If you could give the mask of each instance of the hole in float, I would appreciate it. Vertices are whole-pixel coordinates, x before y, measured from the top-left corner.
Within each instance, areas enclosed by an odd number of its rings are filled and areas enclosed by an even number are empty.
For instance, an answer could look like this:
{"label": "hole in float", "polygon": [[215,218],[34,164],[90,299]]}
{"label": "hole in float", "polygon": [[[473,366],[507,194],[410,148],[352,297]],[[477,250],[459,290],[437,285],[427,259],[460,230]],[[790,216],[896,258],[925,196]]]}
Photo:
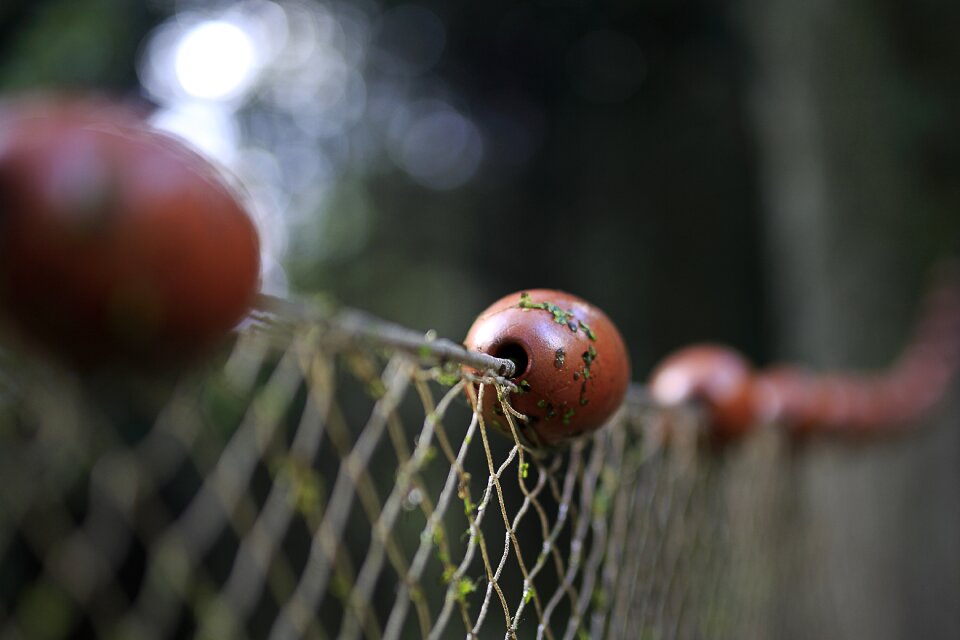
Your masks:
{"label": "hole in float", "polygon": [[527,373],[530,363],[528,354],[526,350],[521,344],[514,342],[507,342],[498,346],[492,354],[495,357],[511,360],[515,366],[515,373],[511,379],[518,379]]}

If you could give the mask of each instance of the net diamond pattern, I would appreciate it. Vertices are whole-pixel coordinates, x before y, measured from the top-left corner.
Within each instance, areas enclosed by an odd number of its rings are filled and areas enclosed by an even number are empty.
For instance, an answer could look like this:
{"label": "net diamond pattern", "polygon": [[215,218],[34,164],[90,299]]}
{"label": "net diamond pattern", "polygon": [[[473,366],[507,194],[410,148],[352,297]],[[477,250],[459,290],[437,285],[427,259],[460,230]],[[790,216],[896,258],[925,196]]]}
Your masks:
{"label": "net diamond pattern", "polygon": [[771,571],[751,531],[769,529],[776,489],[760,460],[776,459],[768,452],[733,463],[695,444],[696,415],[659,411],[635,393],[603,431],[565,451],[537,456],[520,446],[521,419],[512,416],[513,441],[492,430],[470,409],[469,394],[508,394],[501,379],[464,379],[456,369],[425,365],[426,360],[353,341],[333,340],[316,326],[290,331],[267,327],[246,329],[222,365],[168,385],[130,380],[77,380],[28,363],[4,362],[0,397],[0,638],[383,638],[717,638],[763,629]]}

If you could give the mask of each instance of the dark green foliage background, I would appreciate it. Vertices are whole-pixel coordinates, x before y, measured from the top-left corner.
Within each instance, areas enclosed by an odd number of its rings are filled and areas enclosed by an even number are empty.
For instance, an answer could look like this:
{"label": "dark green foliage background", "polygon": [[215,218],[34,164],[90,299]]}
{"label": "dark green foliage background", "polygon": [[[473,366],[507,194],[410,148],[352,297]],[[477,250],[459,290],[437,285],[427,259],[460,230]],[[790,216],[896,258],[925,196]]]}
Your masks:
{"label": "dark green foliage background", "polygon": [[[448,30],[448,45],[438,71],[474,110],[518,95],[538,109],[543,118],[543,143],[532,162],[518,173],[498,172],[494,153],[473,185],[447,194],[422,189],[395,172],[358,185],[372,200],[376,228],[362,256],[321,268],[304,261],[291,266],[292,279],[302,291],[326,290],[346,301],[418,327],[433,327],[452,337],[460,337],[479,308],[512,289],[545,286],[571,290],[603,306],[624,330],[639,378],[668,349],[696,339],[729,341],[761,359],[777,356],[766,293],[777,284],[769,277],[770,252],[765,251],[762,176],[750,104],[759,54],[744,36],[747,6],[703,0],[670,3],[658,1],[596,3],[423,3],[443,18]],[[957,10],[932,2],[910,3],[892,0],[877,4],[872,16],[883,28],[889,92],[873,101],[908,162],[916,209],[903,214],[925,221],[911,242],[915,266],[946,250],[956,233],[955,211],[960,195],[952,178],[960,164],[960,131],[952,114],[959,96],[951,77],[960,52],[947,27]],[[0,90],[9,91],[37,87],[87,87],[136,93],[135,55],[143,35],[171,9],[171,3],[122,0],[8,0],[0,6]],[[587,32],[614,28],[634,38],[643,50],[647,70],[639,91],[624,101],[612,104],[592,102],[576,92],[569,65],[570,50]],[[863,226],[871,226],[870,212],[863,212]]]}
{"label": "dark green foliage background", "polygon": [[[509,291],[535,287],[563,288],[599,304],[623,330],[639,381],[668,350],[699,339],[732,343],[762,363],[786,356],[818,365],[860,367],[886,364],[907,331],[925,269],[937,259],[960,249],[960,84],[955,81],[960,62],[960,4],[923,0],[819,2],[686,0],[425,2],[447,25],[447,47],[437,70],[472,111],[519,97],[542,116],[542,143],[528,166],[505,172],[493,143],[475,182],[454,192],[434,192],[415,185],[397,170],[345,186],[344,211],[365,201],[375,224],[361,254],[339,262],[302,258],[288,267],[295,290],[325,293],[399,322],[459,340],[479,310]],[[797,482],[799,514],[833,536],[818,557],[837,589],[811,586],[821,594],[849,590],[874,603],[876,616],[848,613],[861,621],[845,630],[909,630],[924,637],[949,637],[960,628],[953,606],[960,588],[960,520],[956,516],[957,439],[943,430],[897,449],[885,448],[868,460],[847,451],[818,450],[789,470]],[[42,87],[88,87],[137,94],[135,60],[141,38],[171,10],[172,2],[123,0],[0,0],[0,91]],[[576,92],[570,69],[570,52],[583,36],[597,29],[615,29],[632,37],[644,52],[645,76],[636,93],[618,103],[597,103]],[[826,177],[828,212],[812,211],[799,227],[816,232],[784,236],[774,157],[791,158],[791,126],[810,112],[820,124],[814,165]],[[815,598],[785,615],[799,637],[829,637],[839,611]],[[798,91],[770,107],[757,109],[774,86]],[[851,504],[867,512],[851,518]]]}

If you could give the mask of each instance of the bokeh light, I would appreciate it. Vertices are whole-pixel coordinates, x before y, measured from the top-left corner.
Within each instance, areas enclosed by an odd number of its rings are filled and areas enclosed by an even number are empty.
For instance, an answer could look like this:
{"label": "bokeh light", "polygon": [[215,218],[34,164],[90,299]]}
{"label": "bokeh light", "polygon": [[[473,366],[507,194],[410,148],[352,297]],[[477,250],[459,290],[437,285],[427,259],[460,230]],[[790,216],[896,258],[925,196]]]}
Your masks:
{"label": "bokeh light", "polygon": [[222,100],[237,96],[252,83],[257,62],[254,44],[249,35],[238,26],[224,20],[212,20],[198,24],[186,32],[177,44],[174,60],[176,76],[183,90],[192,97],[210,100]]}
{"label": "bokeh light", "polygon": [[376,5],[289,1],[250,0],[232,5],[192,1],[147,37],[139,65],[140,82],[159,107],[153,118],[156,125],[182,137],[218,161],[245,185],[264,239],[264,262],[273,273],[264,280],[275,289],[287,282],[281,266],[290,259],[307,259],[318,264],[341,261],[363,250],[377,214],[374,202],[358,185],[374,176],[397,172],[421,188],[446,191],[465,186],[479,175],[484,156],[485,134],[475,117],[460,107],[450,87],[431,72],[442,62],[447,33],[438,14],[414,3],[383,9]]}
{"label": "bokeh light", "polygon": [[157,111],[151,119],[151,123],[158,128],[178,136],[192,143],[196,148],[225,166],[230,166],[234,162],[240,137],[240,132],[232,113],[220,105],[191,101],[183,101]]}
{"label": "bokeh light", "polygon": [[409,4],[395,7],[385,12],[380,19],[378,33],[377,46],[374,52],[377,66],[386,73],[391,74],[413,76],[427,72],[435,66],[440,59],[446,44],[446,33],[443,23],[437,15],[424,7]]}
{"label": "bokeh light", "polygon": [[412,178],[422,185],[435,189],[452,189],[463,185],[473,177],[479,166],[482,155],[482,139],[476,126],[467,118],[447,104],[430,102],[416,105],[410,112],[403,114],[395,125],[398,132],[393,137],[391,152],[394,159]]}

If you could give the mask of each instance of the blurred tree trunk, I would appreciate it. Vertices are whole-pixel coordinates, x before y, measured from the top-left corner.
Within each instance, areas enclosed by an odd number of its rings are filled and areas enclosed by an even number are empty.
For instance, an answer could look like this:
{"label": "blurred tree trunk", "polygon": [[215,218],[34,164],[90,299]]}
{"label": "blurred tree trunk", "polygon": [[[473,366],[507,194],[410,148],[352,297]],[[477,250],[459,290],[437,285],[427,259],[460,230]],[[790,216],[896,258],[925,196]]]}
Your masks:
{"label": "blurred tree trunk", "polygon": [[[903,123],[898,114],[898,69],[881,4],[858,0],[828,1],[744,0],[740,13],[755,65],[754,104],[767,217],[768,283],[777,321],[778,354],[822,368],[866,368],[887,364],[906,335],[935,239],[924,235],[933,222],[912,199],[919,186],[903,159]],[[957,497],[960,463],[956,402],[922,432],[900,440],[847,446],[833,442],[815,442],[792,455],[796,530],[790,550],[784,554],[780,590],[785,637],[874,638],[960,638],[960,524]]]}

